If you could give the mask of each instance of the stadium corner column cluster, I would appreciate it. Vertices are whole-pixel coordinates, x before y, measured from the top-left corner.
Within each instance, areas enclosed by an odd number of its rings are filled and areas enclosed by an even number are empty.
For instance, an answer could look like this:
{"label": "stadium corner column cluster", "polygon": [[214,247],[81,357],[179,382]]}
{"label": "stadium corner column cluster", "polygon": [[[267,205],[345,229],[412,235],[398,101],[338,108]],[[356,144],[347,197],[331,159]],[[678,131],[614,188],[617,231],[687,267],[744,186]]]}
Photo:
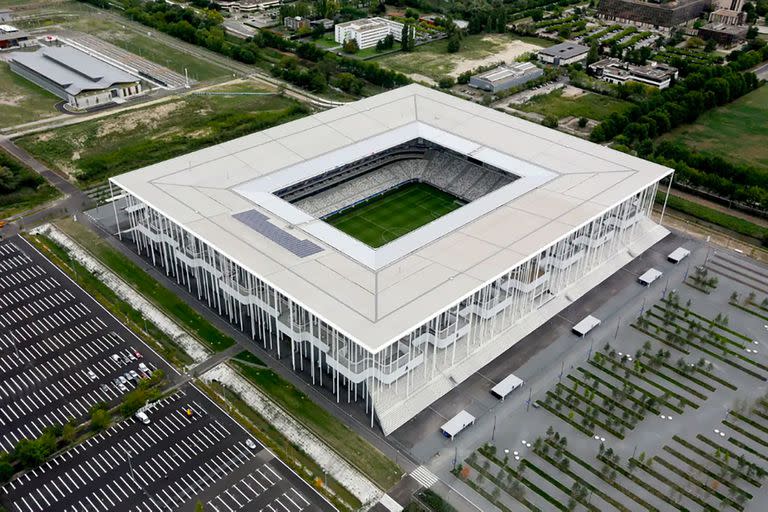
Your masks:
{"label": "stadium corner column cluster", "polygon": [[[310,373],[314,383],[332,389],[338,401],[357,401],[387,435],[669,233],[650,219],[658,184],[673,170],[417,85],[411,85],[115,177],[111,179],[118,233],[180,283],[298,371]],[[457,203],[379,246],[368,245],[324,220],[350,209],[361,216],[360,206],[385,194],[394,212],[398,207],[390,191],[413,183],[426,184],[454,197]]]}

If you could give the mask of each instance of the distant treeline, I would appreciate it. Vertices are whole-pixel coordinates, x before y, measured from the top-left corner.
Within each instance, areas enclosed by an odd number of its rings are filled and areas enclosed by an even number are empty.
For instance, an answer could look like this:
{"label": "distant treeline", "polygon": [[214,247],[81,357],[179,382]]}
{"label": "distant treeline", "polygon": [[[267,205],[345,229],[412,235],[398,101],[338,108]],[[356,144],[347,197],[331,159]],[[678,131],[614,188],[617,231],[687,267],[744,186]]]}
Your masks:
{"label": "distant treeline", "polygon": [[652,155],[646,157],[661,164],[675,169],[675,181],[696,188],[704,190],[763,211],[768,210],[768,171],[748,165],[734,163],[718,155],[692,150],[679,142],[661,141],[655,148]]}
{"label": "distant treeline", "polygon": [[591,139],[596,142],[610,141],[621,134],[622,142],[633,145],[665,133],[680,125],[693,122],[704,112],[717,106],[726,104],[757,88],[760,84],[757,78],[752,72],[741,72],[729,66],[706,66],[689,75],[684,79],[657,94],[653,94],[638,102],[625,113],[613,113],[592,130]]}

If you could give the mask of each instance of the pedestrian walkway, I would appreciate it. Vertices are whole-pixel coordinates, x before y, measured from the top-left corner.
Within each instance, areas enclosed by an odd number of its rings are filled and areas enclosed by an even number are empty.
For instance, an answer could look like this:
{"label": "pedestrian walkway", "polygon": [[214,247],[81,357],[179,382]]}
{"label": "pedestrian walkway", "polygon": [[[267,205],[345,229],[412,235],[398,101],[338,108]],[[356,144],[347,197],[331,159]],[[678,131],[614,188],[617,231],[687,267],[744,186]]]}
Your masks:
{"label": "pedestrian walkway", "polygon": [[426,488],[430,488],[438,482],[437,476],[424,466],[419,466],[409,475],[413,478],[423,486]]}

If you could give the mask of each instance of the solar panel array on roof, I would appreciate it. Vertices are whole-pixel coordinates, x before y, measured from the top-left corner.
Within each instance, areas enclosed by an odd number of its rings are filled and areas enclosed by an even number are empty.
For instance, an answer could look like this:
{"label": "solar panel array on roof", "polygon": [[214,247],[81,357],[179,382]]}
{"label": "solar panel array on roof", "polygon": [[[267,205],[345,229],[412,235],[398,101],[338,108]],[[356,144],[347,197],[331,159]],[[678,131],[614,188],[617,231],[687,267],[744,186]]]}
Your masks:
{"label": "solar panel array on roof", "polygon": [[233,215],[234,218],[301,258],[307,257],[322,251],[322,247],[307,239],[301,240],[271,223],[268,217],[255,210],[249,210],[244,212],[238,213]]}

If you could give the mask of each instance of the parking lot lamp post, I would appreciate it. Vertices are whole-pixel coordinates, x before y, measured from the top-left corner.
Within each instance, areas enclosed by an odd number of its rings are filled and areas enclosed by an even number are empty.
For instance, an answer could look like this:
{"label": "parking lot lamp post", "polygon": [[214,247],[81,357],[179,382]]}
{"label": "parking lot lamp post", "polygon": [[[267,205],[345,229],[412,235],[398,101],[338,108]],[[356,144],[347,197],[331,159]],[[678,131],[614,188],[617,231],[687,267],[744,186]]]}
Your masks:
{"label": "parking lot lamp post", "polygon": [[589,361],[591,359],[591,355],[593,348],[593,344],[594,340],[593,337],[590,341],[590,345],[588,353],[587,361]]}
{"label": "parking lot lamp post", "polygon": [[618,335],[621,319],[621,315],[618,315],[617,325],[614,337],[614,340],[616,340]]}
{"label": "parking lot lamp post", "polygon": [[530,387],[529,390],[529,396],[527,401],[526,402],[526,411],[528,411],[530,407],[532,396],[532,387]]}
{"label": "parking lot lamp post", "polygon": [[564,369],[564,359],[561,363],[561,371],[559,375],[559,380],[561,380],[563,375]]}
{"label": "parking lot lamp post", "polygon": [[131,476],[134,482],[137,486],[140,485],[136,479],[132,465],[132,457],[130,453],[124,448],[123,448],[128,460],[129,468]]}
{"label": "parking lot lamp post", "polygon": [[493,442],[494,441],[496,425],[496,414],[494,414],[494,419],[492,433],[491,441]]}
{"label": "parking lot lamp post", "polygon": [[455,450],[453,462],[453,468],[454,472],[456,470],[457,458],[457,446],[455,446]]}

